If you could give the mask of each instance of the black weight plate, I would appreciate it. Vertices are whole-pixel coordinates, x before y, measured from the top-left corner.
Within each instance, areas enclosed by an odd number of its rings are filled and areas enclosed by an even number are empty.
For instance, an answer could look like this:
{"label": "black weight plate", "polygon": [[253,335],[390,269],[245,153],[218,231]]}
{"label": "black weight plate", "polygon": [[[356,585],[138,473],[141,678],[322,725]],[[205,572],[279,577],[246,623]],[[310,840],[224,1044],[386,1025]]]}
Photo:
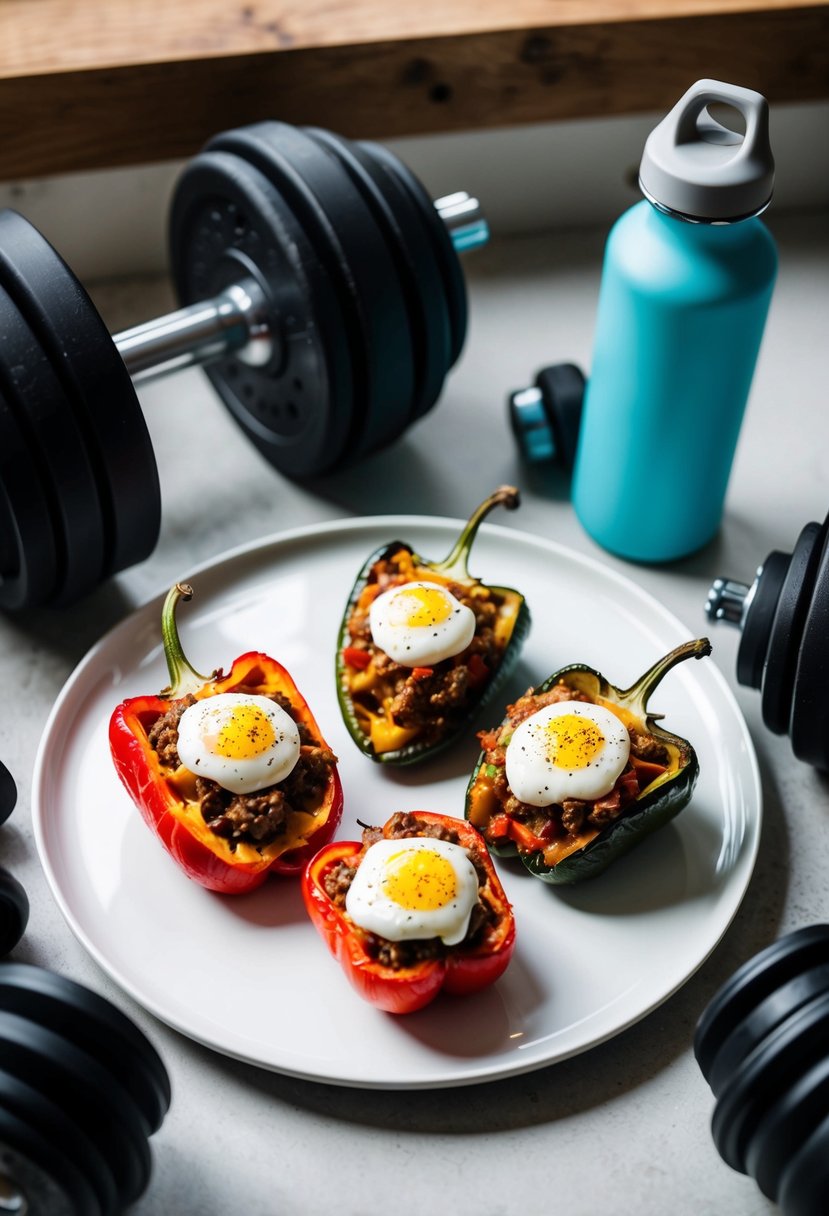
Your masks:
{"label": "black weight plate", "polygon": [[0,378],[0,524],[4,541],[3,564],[0,573],[0,607],[9,611],[47,603],[55,592],[61,575],[57,546],[63,543],[54,533],[58,523],[52,516],[46,494],[28,445],[16,417],[7,405]]}
{"label": "black weight plate", "polygon": [[356,459],[383,446],[400,433],[408,418],[412,393],[412,357],[406,317],[394,269],[377,225],[339,162],[301,130],[279,122],[266,122],[220,136],[208,146],[229,148],[243,155],[246,148],[251,159],[281,193],[310,238],[316,255],[320,258],[336,285],[349,327],[352,353],[362,391],[364,413],[360,430],[346,456]]}
{"label": "black weight plate", "polygon": [[829,1191],[829,1115],[827,1115],[800,1148],[781,1178],[779,1189],[779,1201],[785,1216],[826,1216],[826,1198]]}
{"label": "black weight plate", "polygon": [[16,804],[17,798],[17,789],[14,779],[6,766],[0,761],[0,824],[4,823],[10,816]]}
{"label": "black weight plate", "polygon": [[416,205],[432,245],[443,281],[450,323],[450,366],[454,365],[462,350],[466,334],[468,310],[465,281],[458,257],[446,227],[435,208],[433,202],[419,180],[407,166],[382,145],[371,143],[363,145],[393,172],[406,189]]}
{"label": "black weight plate", "polygon": [[29,903],[24,887],[9,873],[0,867],[0,956],[5,956],[18,944],[27,926],[29,915]]}
{"label": "black weight plate", "polygon": [[15,1076],[0,1070],[0,1108],[26,1124],[30,1131],[58,1149],[62,1155],[70,1160],[94,1193],[94,1201],[102,1216],[115,1216],[118,1211],[118,1197],[110,1168],[94,1144],[67,1116],[59,1106]]}
{"label": "black weight plate", "polygon": [[134,1201],[146,1188],[151,1168],[149,1146],[137,1108],[118,1082],[93,1058],[59,1035],[14,1014],[3,1012],[0,1016],[0,1067],[56,1102],[93,1142],[109,1164],[120,1199],[124,1206]]}
{"label": "black weight plate", "polygon": [[793,752],[798,758],[823,770],[829,770],[829,731],[827,727],[826,702],[827,679],[829,675],[829,541],[825,541],[820,556],[817,574],[801,637],[799,653],[792,694],[789,730]]}
{"label": "black weight plate", "polygon": [[779,597],[769,637],[765,666],[762,679],[762,714],[765,725],[776,734],[785,734],[788,729],[800,638],[814,584],[826,530],[816,523],[809,523],[802,530],[795,545]]}
{"label": "black weight plate", "polygon": [[694,1037],[694,1053],[704,1077],[709,1082],[715,1058],[722,1045],[742,1021],[769,995],[791,979],[814,966],[829,962],[829,924],[817,924],[790,933],[778,939],[741,965],[715,994],[699,1018]]}
{"label": "black weight plate", "polygon": [[738,683],[746,687],[760,689],[768,650],[769,638],[781,590],[789,567],[790,555],[774,550],[767,558],[758,572],[756,589],[743,626],[736,667]]}
{"label": "black weight plate", "polygon": [[307,134],[338,157],[370,209],[390,251],[407,310],[413,350],[413,368],[414,382],[409,423],[421,417],[431,409],[440,394],[448,366],[448,322],[442,285],[432,252],[412,203],[396,179],[361,145],[324,130],[307,129]]}
{"label": "black weight plate", "polygon": [[40,1026],[57,1033],[94,1058],[114,1076],[136,1103],[147,1125],[147,1135],[158,1130],[169,1108],[171,1097],[169,1076],[162,1060],[149,1041],[135,1024],[111,1003],[88,989],[64,977],[40,968],[21,963],[8,963],[0,969],[0,1011],[15,1013]]}
{"label": "black weight plate", "polygon": [[161,504],[157,468],[147,428],[130,376],[97,310],[77,278],[45,238],[29,222],[13,211],[0,212],[0,278],[42,345],[81,430],[101,500],[106,540],[103,572],[106,577],[147,558],[156,545],[160,527]]}
{"label": "black weight plate", "polygon": [[69,603],[94,588],[103,578],[105,553],[104,523],[99,496],[83,437],[62,388],[34,334],[5,290],[0,286],[0,330],[3,361],[0,365],[0,389],[16,418],[47,495],[55,527],[59,574],[54,602]]}
{"label": "black weight plate", "polygon": [[712,1120],[712,1134],[720,1156],[733,1168],[745,1174],[748,1146],[764,1114],[812,1065],[817,1058],[825,1054],[829,1033],[829,993],[824,993],[787,1019],[766,1037],[746,1059],[719,1096]]}
{"label": "black weight plate", "polygon": [[755,1006],[739,1023],[723,1042],[715,1056],[709,1071],[708,1082],[714,1095],[718,1095],[742,1062],[777,1025],[821,993],[829,991],[829,961],[796,975],[778,987]]}
{"label": "black weight plate", "polygon": [[299,478],[321,473],[340,462],[356,427],[352,364],[344,318],[330,279],[299,224],[267,178],[245,158],[214,149],[190,161],[174,190],[169,232],[172,274],[182,305],[213,296],[254,269],[271,303],[282,351],[277,361],[258,368],[247,366],[232,355],[209,366],[206,373],[236,421],[269,462],[288,476]]}
{"label": "black weight plate", "polygon": [[750,1141],[746,1154],[747,1171],[757,1182],[762,1192],[773,1201],[777,1199],[781,1179],[792,1159],[824,1119],[829,1109],[829,1056],[822,1055],[804,1075],[799,1078],[765,1114]]}
{"label": "black weight plate", "polygon": [[19,1209],[31,1216],[103,1216],[97,1195],[86,1178],[60,1146],[45,1138],[0,1105],[0,1172],[11,1180],[24,1198],[25,1207]]}

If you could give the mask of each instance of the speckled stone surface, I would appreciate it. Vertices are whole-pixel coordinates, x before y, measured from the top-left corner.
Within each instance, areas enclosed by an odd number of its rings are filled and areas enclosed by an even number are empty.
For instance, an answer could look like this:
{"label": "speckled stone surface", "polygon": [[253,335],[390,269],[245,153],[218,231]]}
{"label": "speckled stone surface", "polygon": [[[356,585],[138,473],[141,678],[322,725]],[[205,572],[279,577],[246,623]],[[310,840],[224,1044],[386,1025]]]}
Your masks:
{"label": "speckled stone surface", "polygon": [[[779,933],[827,917],[829,787],[825,778],[792,759],[787,743],[762,727],[758,694],[736,687],[737,632],[718,628],[715,659],[736,693],[758,749],[766,812],[757,869],[741,909],[713,955],[676,995],[638,1024],[584,1055],[533,1073],[469,1088],[410,1092],[345,1090],[264,1072],[212,1053],[158,1023],[122,993],[90,959],[65,925],[41,873],[30,827],[29,792],[35,753],[46,716],[65,679],[102,632],[187,569],[231,546],[301,524],[380,512],[418,512],[459,517],[493,485],[514,480],[525,490],[519,526],[606,561],[656,596],[697,634],[706,630],[703,606],[711,578],[722,573],[747,581],[771,549],[790,549],[804,522],[823,518],[829,504],[829,416],[826,409],[829,228],[825,214],[768,219],[781,247],[780,274],[719,536],[704,552],[668,568],[636,568],[606,556],[590,541],[572,515],[564,474],[522,469],[508,430],[504,397],[545,363],[567,359],[589,366],[603,233],[577,232],[500,241],[468,261],[471,302],[470,340],[437,408],[388,452],[312,486],[298,487],[276,476],[238,433],[198,371],[147,387],[140,392],[159,461],[164,509],[162,536],[154,556],[68,611],[38,611],[0,620],[0,755],[18,778],[20,807],[0,833],[0,859],[27,887],[32,905],[30,928],[14,957],[52,967],[104,993],[142,1025],[161,1051],[173,1075],[174,1105],[154,1145],[154,1171],[150,1189],[134,1209],[137,1216],[243,1213],[247,1216],[457,1213],[589,1216],[760,1216],[773,1210],[750,1180],[731,1172],[715,1153],[708,1127],[713,1101],[689,1050],[696,1019],[720,983],[744,960]],[[134,281],[92,288],[112,329],[124,328],[169,305],[165,283]]]}

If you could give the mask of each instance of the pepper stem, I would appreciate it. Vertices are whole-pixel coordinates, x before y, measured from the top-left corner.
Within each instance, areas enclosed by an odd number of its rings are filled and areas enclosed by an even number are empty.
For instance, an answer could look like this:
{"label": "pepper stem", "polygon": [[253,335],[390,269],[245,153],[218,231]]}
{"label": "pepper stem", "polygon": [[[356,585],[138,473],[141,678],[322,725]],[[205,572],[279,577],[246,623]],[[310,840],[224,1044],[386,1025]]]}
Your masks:
{"label": "pepper stem", "polygon": [[190,693],[196,693],[209,679],[195,670],[185,656],[180,639],[176,619],[176,612],[179,601],[188,602],[194,594],[191,586],[187,584],[176,584],[169,591],[163,605],[161,631],[164,651],[171,683],[158,694],[163,699],[178,699]]}
{"label": "pepper stem", "polygon": [[[671,669],[684,660],[692,657],[699,659],[710,655],[712,650],[710,642],[707,638],[700,638],[681,644],[659,660],[628,689],[618,693],[618,701],[644,719],[647,715],[647,704],[653,691]],[[649,715],[653,718],[658,715]]]}
{"label": "pepper stem", "polygon": [[509,510],[515,510],[520,504],[520,495],[517,488],[505,485],[500,487],[478,507],[467,522],[450,553],[443,561],[429,564],[433,570],[450,578],[465,580],[470,578],[468,567],[469,554],[480,525],[488,514],[497,506],[502,506]]}

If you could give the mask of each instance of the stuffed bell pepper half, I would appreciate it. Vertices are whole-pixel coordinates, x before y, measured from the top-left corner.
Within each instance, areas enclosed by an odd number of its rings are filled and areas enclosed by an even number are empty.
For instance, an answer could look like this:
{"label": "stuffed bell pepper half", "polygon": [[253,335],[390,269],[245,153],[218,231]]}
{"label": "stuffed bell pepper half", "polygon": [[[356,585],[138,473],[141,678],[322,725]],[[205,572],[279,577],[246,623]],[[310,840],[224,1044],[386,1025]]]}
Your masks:
{"label": "stuffed bell pepper half", "polygon": [[192,597],[191,587],[177,584],[168,594],[162,611],[162,636],[171,682],[160,694],[133,697],[119,704],[110,719],[109,738],[114,767],[144,819],[187,876],[208,889],[225,894],[243,894],[259,886],[269,874],[299,874],[312,854],[332,837],[342,815],[343,796],[334,755],[327,746],[307,704],[284,667],[266,654],[251,651],[237,658],[226,675],[219,671],[206,678],[195,671],[184,656],[176,623],[177,604]]}

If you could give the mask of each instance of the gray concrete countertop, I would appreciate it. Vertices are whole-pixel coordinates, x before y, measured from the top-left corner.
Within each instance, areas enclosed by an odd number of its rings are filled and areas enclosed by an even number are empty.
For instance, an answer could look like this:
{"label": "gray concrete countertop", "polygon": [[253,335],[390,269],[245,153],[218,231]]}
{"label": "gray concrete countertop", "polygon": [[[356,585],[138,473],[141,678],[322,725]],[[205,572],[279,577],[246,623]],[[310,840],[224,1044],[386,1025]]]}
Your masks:
{"label": "gray concrete countertop", "polygon": [[[522,468],[508,430],[504,397],[545,363],[568,359],[589,367],[603,232],[572,232],[499,241],[467,261],[471,301],[470,340],[437,408],[391,449],[356,468],[303,488],[280,478],[257,456],[216,401],[200,371],[148,386],[141,393],[160,468],[165,520],[154,556],[68,611],[38,611],[0,620],[0,754],[19,781],[19,808],[0,834],[0,859],[29,891],[33,911],[28,932],[13,957],[53,968],[102,992],[133,1017],[155,1041],[172,1074],[175,1099],[154,1146],[154,1174],[135,1216],[304,1215],[336,1211],[342,1216],[421,1212],[630,1216],[760,1216],[773,1210],[750,1180],[732,1172],[718,1159],[708,1130],[713,1100],[689,1049],[696,1019],[720,983],[745,959],[782,932],[826,918],[829,791],[825,778],[792,758],[787,740],[771,736],[761,723],[759,695],[736,686],[737,631],[717,628],[715,660],[737,695],[758,751],[765,805],[759,860],[744,903],[716,951],[680,991],[638,1024],[583,1055],[529,1074],[466,1088],[408,1092],[347,1090],[267,1072],[218,1056],[160,1024],[115,986],[83,950],[63,921],[41,872],[30,826],[29,791],[37,743],[52,703],[72,669],[104,631],[187,570],[231,546],[295,526],[358,515],[393,512],[461,516],[493,486],[509,480],[523,486],[524,505],[514,525],[598,558],[650,591],[697,634],[707,630],[702,608],[712,577],[724,573],[749,582],[757,565],[775,548],[789,552],[803,524],[823,518],[829,504],[829,424],[826,410],[829,231],[826,214],[768,218],[780,246],[780,273],[720,533],[705,551],[667,568],[639,568],[608,557],[582,531],[571,510],[565,475]],[[93,292],[113,331],[137,322],[170,305],[164,282],[131,282],[101,286]]]}

